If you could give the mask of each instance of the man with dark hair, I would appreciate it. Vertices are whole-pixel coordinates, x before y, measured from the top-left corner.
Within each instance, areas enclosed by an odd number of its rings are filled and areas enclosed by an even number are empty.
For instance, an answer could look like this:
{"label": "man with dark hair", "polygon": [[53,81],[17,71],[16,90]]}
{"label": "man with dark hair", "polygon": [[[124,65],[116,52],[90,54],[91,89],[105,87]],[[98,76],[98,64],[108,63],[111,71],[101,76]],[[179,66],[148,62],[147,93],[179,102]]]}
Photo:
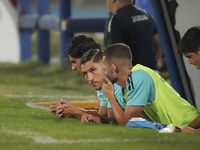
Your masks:
{"label": "man with dark hair", "polygon": [[[99,49],[100,51],[101,47],[100,44],[95,40],[93,38],[86,35],[81,35],[77,36],[72,39],[67,47],[67,52],[69,56],[69,59],[72,64],[72,70],[77,72],[78,74],[83,75],[81,70],[80,61],[80,60],[84,53],[91,49]],[[57,114],[58,117],[71,117],[80,118],[85,111],[79,109],[73,105],[69,102],[65,100],[61,100],[56,102],[50,106],[50,110],[53,114]],[[102,115],[106,115],[107,107],[100,106],[100,100],[99,103],[98,113]],[[103,99],[101,98],[103,94],[102,90],[97,90],[99,100]],[[96,113],[93,111],[87,111],[87,113]],[[67,107],[68,112],[63,113],[64,109],[65,111]]]}
{"label": "man with dark hair", "polygon": [[133,0],[106,0],[108,10],[109,10],[111,14],[105,25],[104,38],[104,46],[106,47],[114,43],[123,43],[127,44],[130,48],[133,56],[132,61],[132,65],[141,64],[150,68],[154,70],[158,70],[157,64],[157,60],[162,57],[162,50],[160,41],[159,37],[154,20],[152,18],[149,14],[141,9],[140,9],[133,5]]}
{"label": "man with dark hair", "polygon": [[[178,48],[179,53],[184,55],[188,60],[189,64],[195,65],[196,69],[200,69],[200,26],[194,26],[192,27],[186,31],[186,32],[179,43]],[[200,129],[194,129],[190,127],[186,126],[188,127],[183,128],[182,131],[183,132],[200,132]]]}
{"label": "man with dark hair", "polygon": [[192,27],[185,33],[178,46],[178,49],[179,53],[184,54],[188,59],[189,64],[193,64],[196,68],[196,69],[200,69],[200,26],[196,26]]}
{"label": "man with dark hair", "polygon": [[[82,70],[82,72],[89,84],[92,85],[95,90],[100,90],[105,79],[104,80],[104,75],[102,71],[103,63],[102,61],[103,57],[103,52],[97,49],[92,49],[88,51],[82,56],[82,57],[80,62]],[[107,107],[107,116],[105,116],[110,118],[114,116],[113,115],[110,103],[108,101],[107,96],[106,98],[104,94],[102,95],[101,104],[99,105],[106,107]],[[125,108],[125,102],[122,98],[121,100],[122,91],[120,86],[116,84],[114,84],[115,92],[119,105],[123,108]],[[113,122],[115,119],[112,118]],[[87,120],[86,118],[85,120]]]}
{"label": "man with dark hair", "polygon": [[[139,117],[141,116],[149,121],[158,122],[164,124],[169,124],[173,123],[177,127],[182,128],[188,125],[189,126],[195,128],[200,127],[200,122],[196,121],[200,119],[199,113],[195,107],[191,105],[178,94],[161,76],[151,69],[139,64],[132,67],[131,61],[132,59],[131,52],[130,48],[126,45],[121,43],[112,44],[112,45],[105,49],[103,59],[104,67],[105,81],[102,85],[103,92],[108,98],[111,104],[114,116],[119,125],[126,125],[132,117]],[[114,83],[116,83],[122,87],[124,92],[123,96],[126,102],[126,106],[123,110],[118,103],[114,93]],[[98,117],[90,118],[90,120],[94,120],[94,122],[100,122],[100,119]]]}
{"label": "man with dark hair", "polygon": [[[104,75],[102,71],[103,63],[102,64],[103,53],[101,50],[97,49],[92,49],[88,51],[84,53],[84,54],[81,58],[80,62],[82,73],[90,85],[96,90],[101,90],[102,83],[104,82]],[[64,104],[65,107],[63,108],[59,111],[59,115],[64,116],[72,116],[76,118],[80,118],[84,115],[92,114],[85,111],[79,110],[81,109],[76,109],[72,106],[70,106],[70,107]],[[97,113],[94,115],[101,117],[109,117],[109,118],[113,117],[112,109],[108,103],[108,98],[107,100],[104,94],[102,94],[101,99],[100,108],[106,108],[106,109],[103,114],[101,110]],[[122,96],[120,85],[119,87],[116,83],[115,85],[115,94],[120,96],[121,94]],[[122,107],[124,106],[125,108],[125,103],[119,99],[119,102]],[[113,122],[114,121],[116,120],[112,118]]]}
{"label": "man with dark hair", "polygon": [[72,64],[72,70],[77,72],[78,74],[82,74],[81,72],[80,63],[80,59],[86,51],[90,50],[91,49],[101,49],[101,48],[100,44],[91,37],[90,37],[86,35],[81,35],[77,36],[72,39],[67,47],[67,54],[68,52],[69,59]]}

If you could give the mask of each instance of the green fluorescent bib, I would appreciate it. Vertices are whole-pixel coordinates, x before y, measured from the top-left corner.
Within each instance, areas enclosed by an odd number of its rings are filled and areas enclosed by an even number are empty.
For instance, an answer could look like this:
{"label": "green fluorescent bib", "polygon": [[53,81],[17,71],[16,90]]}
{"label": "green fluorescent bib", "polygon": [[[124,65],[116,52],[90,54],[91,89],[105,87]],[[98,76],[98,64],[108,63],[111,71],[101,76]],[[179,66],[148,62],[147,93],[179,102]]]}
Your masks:
{"label": "green fluorescent bib", "polygon": [[163,78],[158,74],[152,70],[144,66],[140,65],[135,65],[132,69],[133,74],[135,70],[137,70],[141,69],[145,71],[152,77],[155,87],[156,96],[154,102],[152,103],[147,103],[147,105],[143,107],[142,117],[150,121],[157,122],[165,124],[169,124],[171,123],[175,124],[175,126],[182,128],[186,126],[196,118],[199,114],[199,113],[196,108],[187,102],[187,101],[180,97],[180,96]]}

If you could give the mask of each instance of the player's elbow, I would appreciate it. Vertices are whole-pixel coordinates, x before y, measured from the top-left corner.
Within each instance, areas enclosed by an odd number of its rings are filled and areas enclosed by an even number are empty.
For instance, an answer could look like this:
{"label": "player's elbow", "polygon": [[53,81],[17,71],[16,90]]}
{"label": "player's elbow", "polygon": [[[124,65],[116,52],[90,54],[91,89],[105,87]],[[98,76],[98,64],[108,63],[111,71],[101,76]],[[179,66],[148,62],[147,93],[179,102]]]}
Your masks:
{"label": "player's elbow", "polygon": [[118,122],[118,125],[122,126],[126,126],[127,122],[128,121],[121,120],[116,121]]}

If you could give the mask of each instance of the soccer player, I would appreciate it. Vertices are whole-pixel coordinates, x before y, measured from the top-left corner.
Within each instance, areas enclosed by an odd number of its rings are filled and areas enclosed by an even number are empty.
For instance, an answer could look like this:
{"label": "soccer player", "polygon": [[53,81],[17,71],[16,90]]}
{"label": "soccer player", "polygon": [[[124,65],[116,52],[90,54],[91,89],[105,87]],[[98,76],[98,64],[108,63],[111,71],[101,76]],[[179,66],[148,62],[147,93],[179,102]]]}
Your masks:
{"label": "soccer player", "polygon": [[[199,113],[195,107],[191,105],[178,94],[161,76],[151,69],[147,67],[143,66],[139,64],[133,67],[131,62],[132,58],[130,49],[127,45],[120,43],[112,44],[112,45],[105,49],[103,58],[104,68],[103,66],[104,74],[108,77],[105,77],[105,81],[102,86],[103,93],[107,96],[111,104],[114,116],[119,125],[126,125],[129,120],[133,117],[142,117],[150,121],[157,122],[164,124],[169,124],[173,123],[177,127],[182,128],[187,126],[197,128],[200,126],[200,122],[196,121],[200,119]],[[126,106],[123,110],[118,103],[114,93],[114,83],[116,83],[122,87],[124,92],[123,96],[126,102]],[[100,117],[92,116],[91,115],[89,119],[97,123],[102,122]]]}
{"label": "soccer player", "polygon": [[[103,61],[103,53],[101,50],[97,49],[92,49],[88,51],[82,56],[80,63],[81,65],[82,72],[89,84],[92,85],[95,90],[100,90],[105,79],[104,76],[102,69],[103,65],[102,59]],[[101,106],[107,107],[107,115],[106,117],[112,118],[113,121],[115,121],[111,107],[111,106],[104,94],[103,95],[101,101]],[[119,103],[120,107],[125,108],[125,103],[124,99],[121,99],[122,91],[120,86],[116,84],[114,84],[115,91],[114,92]],[[88,121],[86,118],[85,120],[88,122]],[[103,117],[105,116],[100,115]],[[87,114],[86,115],[87,117]]]}
{"label": "soccer player", "polygon": [[[72,65],[72,70],[77,72],[78,74],[82,75],[82,73],[80,64],[80,60],[84,53],[91,49],[101,49],[101,47],[99,43],[91,37],[90,37],[86,35],[80,35],[75,37],[70,41],[70,42],[67,47],[67,51],[69,58],[70,61]],[[58,117],[71,117],[80,118],[83,112],[84,113],[86,111],[78,109],[77,108],[69,102],[65,100],[61,100],[56,102],[50,106],[50,110],[53,114],[57,114]],[[107,114],[107,107],[100,107],[100,105],[99,104],[98,113],[103,116]],[[97,91],[99,98],[100,99],[101,99],[103,92],[102,94],[102,90],[97,90]],[[62,112],[66,109],[64,108],[68,108],[69,111],[64,113]],[[87,111],[87,113],[96,113],[93,111]],[[100,101],[99,102],[100,104]]]}
{"label": "soccer player", "polygon": [[[178,48],[179,53],[184,54],[185,57],[187,57],[189,64],[195,65],[196,69],[200,69],[200,26],[194,26],[187,30],[187,31],[184,35],[179,43]],[[200,129],[194,129],[188,126],[182,129],[181,130],[183,132],[200,132]],[[175,130],[178,132],[179,130]]]}
{"label": "soccer player", "polygon": [[[85,77],[89,84],[96,90],[101,90],[102,83],[104,82],[104,75],[102,71],[103,63],[102,64],[103,53],[101,50],[97,49],[92,49],[86,52],[85,52],[80,61],[80,62],[82,73]],[[72,116],[76,118],[80,118],[84,115],[86,116],[91,113],[86,112],[79,109],[75,109],[74,106],[68,106],[68,104],[63,104],[64,106],[64,108],[60,109],[59,114],[63,116]],[[104,94],[103,93],[101,100],[100,107],[107,108],[107,111],[104,112],[107,112],[103,114],[99,112],[96,114],[94,115],[101,117],[107,117],[111,119],[113,123],[116,123],[116,120],[114,118],[110,104],[108,103],[108,99],[106,98]],[[119,85],[115,84],[114,85],[115,89],[115,93],[116,97],[119,96],[118,99],[118,101],[121,107],[125,108],[125,101],[122,99],[120,99],[122,94],[121,88]]]}
{"label": "soccer player", "polygon": [[189,64],[195,65],[196,69],[200,69],[200,26],[195,26],[193,27],[192,27],[185,33],[178,46],[179,53],[184,54],[188,59]]}

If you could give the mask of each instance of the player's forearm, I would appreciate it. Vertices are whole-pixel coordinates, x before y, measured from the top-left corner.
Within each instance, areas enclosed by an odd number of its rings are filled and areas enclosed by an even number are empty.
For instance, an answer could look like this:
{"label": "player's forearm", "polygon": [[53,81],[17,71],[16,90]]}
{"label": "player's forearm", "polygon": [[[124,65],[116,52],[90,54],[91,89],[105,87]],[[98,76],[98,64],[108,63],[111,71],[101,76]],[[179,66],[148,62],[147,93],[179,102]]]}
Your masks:
{"label": "player's forearm", "polygon": [[118,123],[114,117],[108,117],[110,118],[104,117],[100,117],[100,123],[107,124],[111,124],[109,123],[114,124],[118,124]]}
{"label": "player's forearm", "polygon": [[113,95],[109,96],[108,98],[111,104],[114,116],[119,125],[125,125],[126,123],[124,120],[124,110],[123,109],[118,102],[115,96]]}
{"label": "player's forearm", "polygon": [[195,129],[200,128],[200,115],[198,115],[197,118],[192,121],[188,126],[194,128]]}
{"label": "player's forearm", "polygon": [[194,129],[188,126],[185,127],[181,129],[175,129],[175,133],[176,132],[189,133],[200,132],[200,129]]}
{"label": "player's forearm", "polygon": [[74,113],[74,118],[81,119],[82,115],[86,113],[88,114],[97,115],[98,115],[98,112],[93,110],[79,109]]}

